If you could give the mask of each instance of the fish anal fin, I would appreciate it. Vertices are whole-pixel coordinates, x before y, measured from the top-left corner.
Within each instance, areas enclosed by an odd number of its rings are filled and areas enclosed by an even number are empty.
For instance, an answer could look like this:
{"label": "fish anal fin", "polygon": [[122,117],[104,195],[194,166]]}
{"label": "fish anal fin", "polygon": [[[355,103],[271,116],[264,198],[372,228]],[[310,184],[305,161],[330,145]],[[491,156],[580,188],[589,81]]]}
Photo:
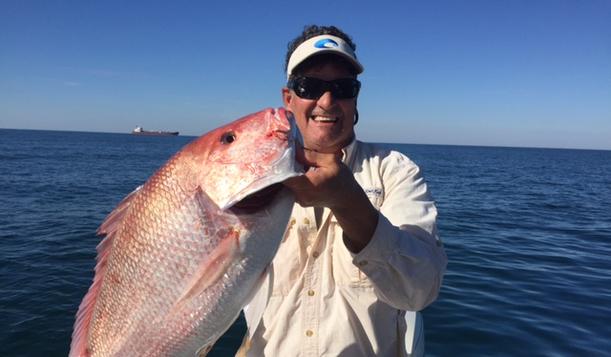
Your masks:
{"label": "fish anal fin", "polygon": [[69,357],[76,357],[91,356],[88,343],[88,335],[96,304],[102,285],[106,271],[108,260],[118,227],[122,221],[132,201],[140,190],[142,185],[133,191],[120,202],[117,206],[106,218],[102,225],[98,228],[97,233],[106,237],[96,246],[97,254],[94,279],[92,284],[83,299],[80,305],[77,313],[73,331]]}

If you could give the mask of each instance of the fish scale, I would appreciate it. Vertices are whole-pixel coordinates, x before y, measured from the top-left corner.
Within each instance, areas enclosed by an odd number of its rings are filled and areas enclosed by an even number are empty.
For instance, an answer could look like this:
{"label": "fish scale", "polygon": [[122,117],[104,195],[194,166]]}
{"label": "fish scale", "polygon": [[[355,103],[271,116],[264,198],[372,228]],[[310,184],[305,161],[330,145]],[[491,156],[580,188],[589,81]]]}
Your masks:
{"label": "fish scale", "polygon": [[[294,200],[286,188],[278,192],[274,198],[248,212],[228,209],[236,202],[271,185],[300,174],[295,168],[294,153],[294,127],[283,110],[268,109],[243,118],[207,133],[186,146],[153,175],[146,183],[123,200],[100,227],[99,233],[106,236],[98,248],[98,261],[93,284],[80,306],[73,334],[70,356],[194,356],[200,349],[207,351],[235,319],[255,289],[265,268],[272,259],[284,233]],[[221,138],[229,132],[236,138],[230,144]]]}
{"label": "fish scale", "polygon": [[[141,300],[136,302],[128,303],[135,295],[130,294],[114,300],[116,306],[132,306],[136,304],[141,305],[140,314],[130,320],[139,322],[139,326],[128,325],[128,330],[125,334],[133,334],[140,337],[130,342],[127,354],[142,353],[137,349],[148,344],[149,337],[145,335],[148,325],[163,325],[163,319],[158,318],[171,308],[171,303],[180,297],[180,291],[166,288],[177,282],[186,280],[197,268],[198,257],[209,254],[221,238],[218,229],[205,235],[196,228],[197,217],[206,219],[206,215],[194,201],[185,200],[179,194],[169,195],[165,192],[172,202],[185,202],[179,210],[172,210],[167,208],[177,208],[173,204],[157,205],[152,209],[146,209],[152,206],[147,202],[134,202],[136,209],[141,208],[145,216],[165,217],[168,224],[157,228],[157,232],[139,231],[132,225],[124,231],[125,235],[138,239],[150,240],[142,245],[151,248],[144,254],[134,250],[132,245],[120,249],[124,254],[117,256],[117,265],[125,264],[121,260],[131,261],[133,256],[139,256],[144,258],[139,265],[141,269],[136,271],[128,270],[126,279],[135,280],[137,285],[131,290],[140,291]],[[156,254],[159,252],[174,252],[173,247],[168,246],[171,241],[183,242],[192,248],[180,255],[169,254],[162,257]],[[147,280],[145,273],[157,272],[157,277],[147,277],[158,281],[154,290],[147,289],[143,282]],[[182,239],[174,240],[167,236],[176,231],[176,227],[180,227],[180,231],[189,233],[177,235]],[[183,269],[172,270],[166,266],[171,262]],[[204,222],[204,226],[216,228],[210,217],[208,222]],[[157,265],[158,269],[152,270],[144,268],[153,265]],[[150,355],[156,351],[151,351],[145,355]],[[153,191],[158,187],[153,185]],[[168,211],[163,210],[164,205]],[[131,327],[134,331],[130,332]]]}

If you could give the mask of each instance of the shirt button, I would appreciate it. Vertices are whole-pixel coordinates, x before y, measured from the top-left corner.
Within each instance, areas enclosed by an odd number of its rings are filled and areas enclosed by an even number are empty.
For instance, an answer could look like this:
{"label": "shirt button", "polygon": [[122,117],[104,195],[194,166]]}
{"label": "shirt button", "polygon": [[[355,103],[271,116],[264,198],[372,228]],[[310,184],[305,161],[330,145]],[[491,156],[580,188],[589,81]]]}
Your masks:
{"label": "shirt button", "polygon": [[306,334],[307,337],[309,337],[313,336],[314,332],[311,330],[307,330],[305,334]]}
{"label": "shirt button", "polygon": [[316,251],[312,253],[312,255],[314,258],[318,258],[320,254],[318,251]]}
{"label": "shirt button", "polygon": [[295,218],[291,218],[290,223],[289,221],[290,226],[292,226],[296,223],[296,219]]}
{"label": "shirt button", "polygon": [[309,225],[310,223],[310,221],[307,217],[303,219],[303,224],[305,225]]}
{"label": "shirt button", "polygon": [[316,293],[312,290],[310,290],[307,292],[308,296],[314,296],[315,294]]}

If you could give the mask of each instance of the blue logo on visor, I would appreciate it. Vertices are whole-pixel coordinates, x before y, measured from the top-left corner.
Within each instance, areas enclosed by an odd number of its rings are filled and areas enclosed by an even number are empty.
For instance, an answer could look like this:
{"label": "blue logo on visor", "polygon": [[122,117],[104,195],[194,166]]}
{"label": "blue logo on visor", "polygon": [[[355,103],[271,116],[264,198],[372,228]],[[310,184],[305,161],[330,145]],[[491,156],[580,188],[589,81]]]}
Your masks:
{"label": "blue logo on visor", "polygon": [[314,47],[319,48],[332,48],[340,46],[338,44],[338,43],[331,39],[327,39],[322,39],[318,41],[314,44]]}

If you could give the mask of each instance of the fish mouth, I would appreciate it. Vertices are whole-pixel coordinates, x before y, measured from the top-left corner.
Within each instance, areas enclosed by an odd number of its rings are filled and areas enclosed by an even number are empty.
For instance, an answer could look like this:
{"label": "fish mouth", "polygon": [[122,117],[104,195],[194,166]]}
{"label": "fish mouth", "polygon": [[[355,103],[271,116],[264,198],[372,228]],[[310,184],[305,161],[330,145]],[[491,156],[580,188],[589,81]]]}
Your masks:
{"label": "fish mouth", "polygon": [[253,214],[267,207],[271,203],[278,193],[284,186],[280,183],[275,183],[251,194],[239,201],[228,209],[235,214]]}

